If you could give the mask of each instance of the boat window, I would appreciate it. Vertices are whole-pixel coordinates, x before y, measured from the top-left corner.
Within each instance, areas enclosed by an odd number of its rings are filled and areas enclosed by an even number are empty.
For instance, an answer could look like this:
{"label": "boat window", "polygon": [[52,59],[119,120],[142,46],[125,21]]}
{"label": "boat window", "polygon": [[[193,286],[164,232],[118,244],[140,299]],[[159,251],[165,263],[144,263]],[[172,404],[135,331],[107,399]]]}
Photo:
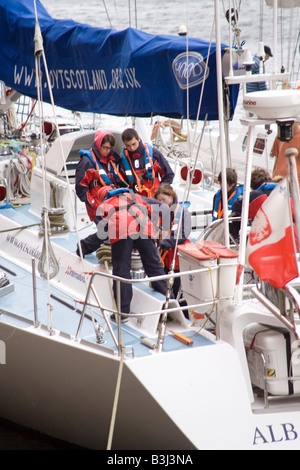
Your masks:
{"label": "boat window", "polygon": [[263,154],[266,144],[266,140],[265,137],[261,136],[258,136],[256,140],[254,145],[253,152],[258,154],[261,155]]}
{"label": "boat window", "polygon": [[[263,135],[258,135],[254,144],[253,148],[253,152],[257,154],[262,155],[264,152],[266,145],[266,137]],[[247,133],[244,138],[242,146],[242,150],[243,152],[246,150],[248,141],[248,133]]]}

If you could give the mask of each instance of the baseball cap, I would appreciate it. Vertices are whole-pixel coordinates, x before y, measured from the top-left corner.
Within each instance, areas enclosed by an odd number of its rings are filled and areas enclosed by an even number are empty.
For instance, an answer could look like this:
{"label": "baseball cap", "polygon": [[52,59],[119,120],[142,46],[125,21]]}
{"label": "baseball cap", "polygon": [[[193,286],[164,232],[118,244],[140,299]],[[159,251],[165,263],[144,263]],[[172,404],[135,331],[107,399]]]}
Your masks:
{"label": "baseball cap", "polygon": [[265,54],[267,54],[271,57],[273,57],[273,55],[269,46],[265,45],[264,48]]}

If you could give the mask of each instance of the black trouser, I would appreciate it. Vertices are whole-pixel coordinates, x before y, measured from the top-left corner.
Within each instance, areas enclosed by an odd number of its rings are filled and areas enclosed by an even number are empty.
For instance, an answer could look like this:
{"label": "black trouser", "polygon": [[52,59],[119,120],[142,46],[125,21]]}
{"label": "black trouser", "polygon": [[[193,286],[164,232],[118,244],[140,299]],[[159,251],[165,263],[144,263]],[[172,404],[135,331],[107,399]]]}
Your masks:
{"label": "black trouser", "polygon": [[[144,239],[140,238],[134,241],[131,237],[126,239],[122,239],[112,244],[112,255],[113,275],[127,279],[131,279],[131,254],[133,248],[138,250],[141,257],[141,259],[145,272],[148,277],[163,275],[165,274],[154,240],[148,238]],[[132,284],[127,284],[121,283],[120,291],[121,293],[121,312],[126,313],[130,313],[130,305],[132,297]],[[152,288],[166,296],[167,284],[166,280],[161,280],[159,281],[151,282]],[[115,299],[117,299],[116,288],[116,281],[113,286],[114,290]]]}
{"label": "black trouser", "polygon": [[[83,256],[95,252],[100,247],[103,242],[108,240],[108,236],[104,237],[106,235],[105,230],[104,228],[101,232],[102,236],[101,240],[98,236],[98,231],[88,236],[80,241]],[[99,221],[100,223],[103,219],[102,218],[97,216],[94,222],[98,228]],[[77,253],[79,256],[79,250],[77,247]]]}
{"label": "black trouser", "polygon": [[98,249],[103,242],[98,238],[97,233],[94,233],[83,239],[80,242],[83,255],[84,256],[88,254],[92,253]]}

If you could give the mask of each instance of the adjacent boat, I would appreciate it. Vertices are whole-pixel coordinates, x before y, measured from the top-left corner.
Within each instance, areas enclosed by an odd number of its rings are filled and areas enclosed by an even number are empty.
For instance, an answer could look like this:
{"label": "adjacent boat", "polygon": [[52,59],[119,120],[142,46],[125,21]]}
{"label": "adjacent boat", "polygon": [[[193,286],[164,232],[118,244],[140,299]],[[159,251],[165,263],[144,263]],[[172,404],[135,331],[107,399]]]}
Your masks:
{"label": "adjacent boat", "polygon": [[[12,421],[91,449],[148,449],[152,450],[233,449],[298,449],[300,436],[299,356],[299,277],[280,290],[281,303],[276,302],[277,291],[258,281],[250,296],[244,294],[242,281],[236,285],[236,275],[245,262],[247,213],[243,214],[241,252],[234,251],[227,241],[227,215],[224,213],[224,245],[209,241],[193,244],[180,251],[181,272],[165,277],[181,276],[189,313],[188,319],[177,300],[168,300],[150,287],[149,280],[142,277],[138,260],[132,265],[134,291],[130,321],[124,325],[110,320],[110,313],[121,314],[112,294],[113,277],[107,264],[92,255],[82,259],[75,254],[78,239],[93,231],[84,208],[76,197],[74,189],[74,171],[80,148],[90,148],[95,131],[77,131],[60,136],[43,156],[43,145],[31,149],[32,142],[10,140],[5,143],[1,157],[0,256],[0,372],[1,376],[0,415]],[[53,73],[53,94],[60,102],[76,100],[74,108],[87,101],[85,94],[78,93],[79,79],[87,82],[90,73],[75,73],[73,59],[68,59],[71,46],[87,36],[103,35],[109,51],[114,43],[127,44],[137,35],[137,50],[147,50],[148,42],[153,42],[156,60],[161,46],[167,55],[167,65],[175,62],[172,91],[176,94],[183,88],[177,74],[191,63],[176,61],[185,52],[181,45],[170,53],[169,43],[179,44],[180,38],[145,38],[143,34],[132,30],[113,34],[72,23],[72,35],[67,23],[52,20],[37,0],[37,12],[46,45],[46,55],[64,63],[49,66]],[[9,86],[35,97],[35,87],[21,82],[23,76],[31,77],[32,57],[27,64],[25,47],[17,58],[12,37],[17,30],[22,49],[33,33],[35,22],[34,8],[24,0],[6,2],[0,0],[5,28],[1,28],[1,58],[7,62],[10,55],[13,65],[1,66],[0,77]],[[123,114],[123,107],[115,108],[124,98],[129,87],[109,87],[99,96],[105,103],[96,103],[95,107],[113,104],[112,113]],[[221,76],[211,61],[212,90],[205,99],[213,106],[204,112],[221,115],[221,102],[215,90]],[[117,53],[115,58],[111,57],[111,70],[136,70],[128,76],[142,84],[138,62],[123,62]],[[17,202],[16,198],[23,174],[31,173],[29,204],[23,204],[22,190]],[[254,120],[249,118],[248,175],[251,168]],[[71,79],[73,69],[78,91],[61,90],[62,80]],[[190,43],[192,61],[201,54],[196,40]],[[48,43],[47,34],[67,47],[56,56],[56,42]],[[217,39],[214,50],[218,63],[224,46]],[[8,187],[5,170],[11,166],[17,167]],[[138,94],[153,95],[146,79],[142,90],[137,86]],[[131,111],[136,115],[151,113],[152,101],[149,106]],[[112,128],[117,140],[116,151],[121,147],[120,131]],[[43,96],[46,100],[50,87],[42,82]],[[40,36],[36,35],[38,57],[42,51]],[[162,86],[170,87],[170,72],[165,78]],[[179,105],[175,105],[175,113],[186,114]],[[191,67],[195,74],[200,67],[201,61]],[[68,74],[59,72],[67,69],[67,62],[71,65]],[[114,84],[121,83],[118,71]],[[16,87],[15,77],[20,79],[20,88]],[[219,2],[215,0],[216,20]],[[89,70],[80,64],[76,70]],[[32,165],[32,150],[37,164]]]}
{"label": "adjacent boat", "polygon": [[[289,88],[296,89],[299,84],[299,16],[299,2],[295,0],[278,2],[278,14],[277,9],[272,11],[273,0],[268,0],[266,8],[260,0],[260,6],[256,13],[258,28],[251,32],[251,40],[257,37],[258,42],[256,50],[253,46],[246,52],[247,38],[243,23],[244,3],[240,2],[239,6],[233,4],[231,23],[229,27],[229,41],[232,45],[231,49],[226,50],[222,58],[222,64],[223,78],[235,76],[236,83],[239,79],[239,75],[244,75],[247,62],[251,63],[253,54],[263,55],[263,40],[272,46],[273,56],[267,63],[266,69],[273,72],[264,75],[270,89]],[[155,143],[166,153],[183,163],[191,159],[197,159],[211,176],[215,179],[221,169],[221,149],[219,128],[216,122],[207,120],[203,127],[196,122],[182,124],[177,122],[178,136],[172,120],[161,118],[159,130],[155,132]],[[244,116],[243,100],[246,89],[242,78],[238,103],[233,119],[228,111],[224,100],[224,112],[227,164],[238,171],[239,179],[243,182],[248,136],[248,127],[240,124]],[[271,124],[259,124],[253,130],[254,134],[253,147],[253,166],[265,167],[271,174],[275,160],[271,156],[272,146],[277,133],[276,125]],[[264,30],[265,24],[272,25],[273,11],[277,12],[273,22],[276,26],[273,36]],[[278,74],[279,69],[281,72],[290,71],[288,76],[283,73]],[[229,17],[228,9],[226,13],[227,21]]]}

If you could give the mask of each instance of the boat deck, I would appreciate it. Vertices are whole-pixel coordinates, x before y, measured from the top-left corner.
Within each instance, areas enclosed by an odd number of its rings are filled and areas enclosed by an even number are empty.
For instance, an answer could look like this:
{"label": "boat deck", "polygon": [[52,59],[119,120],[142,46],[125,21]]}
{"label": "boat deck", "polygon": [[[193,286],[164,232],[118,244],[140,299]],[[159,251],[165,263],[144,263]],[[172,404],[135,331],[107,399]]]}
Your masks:
{"label": "boat deck", "polygon": [[[0,269],[5,271],[9,279],[14,285],[14,291],[7,294],[0,298],[0,310],[1,314],[0,321],[22,327],[29,326],[34,320],[34,306],[32,290],[32,275],[23,269],[0,257]],[[80,310],[83,305],[76,305],[72,297],[52,286],[50,287],[50,301],[53,308],[52,313],[52,322],[54,329],[75,337],[78,327],[80,319]],[[182,333],[189,337],[192,337],[193,345],[188,346],[173,338],[172,334],[167,334],[164,343],[164,351],[173,351],[189,347],[190,348],[202,346],[213,345],[212,341],[201,335],[197,334],[195,330],[189,330]],[[144,356],[153,352],[150,348],[140,343],[140,336],[138,331],[126,324],[122,324],[122,329],[125,348],[134,348],[134,357]],[[36,280],[37,300],[38,302],[37,313],[39,323],[43,325],[49,325],[48,316],[48,293],[46,282],[38,278]],[[81,330],[80,338],[91,343],[97,343],[94,324],[100,325],[105,329],[105,322],[101,314],[94,311],[94,323],[90,311],[85,317]],[[104,336],[104,347],[113,350],[117,349],[110,334],[107,330]],[[111,321],[112,329],[117,337],[117,326],[115,322]],[[152,338],[155,343],[156,338]]]}
{"label": "boat deck", "polygon": [[[36,281],[37,317],[39,324],[63,333],[72,338],[76,336],[81,316],[82,304],[65,291],[51,284],[49,288],[46,281],[37,276]],[[4,295],[0,296],[0,322],[11,324],[24,328],[34,325],[34,315],[33,280],[30,272],[4,256],[0,256],[0,271],[5,272],[10,282],[14,286],[14,290]],[[91,344],[100,344],[102,348],[113,354],[117,352],[117,348],[111,334],[99,309],[92,307],[88,307],[79,335],[80,339]],[[140,357],[153,354],[153,350],[140,342],[140,337],[144,335],[137,329],[128,324],[122,324],[122,332],[125,349],[129,356]],[[188,346],[173,337],[172,333],[167,332],[163,348],[164,352],[213,345],[214,341],[203,335],[197,334],[196,330],[189,327],[184,331],[180,332],[193,339],[193,344]],[[5,214],[23,226],[34,223],[37,219],[28,212],[28,207],[24,206],[17,209],[8,208],[1,210],[1,214]],[[50,241],[74,253],[77,245],[75,233],[69,233],[64,236],[52,237]],[[146,285],[137,283],[137,288],[145,291],[156,298],[163,296]],[[95,328],[100,325],[103,329],[103,343],[97,343]],[[90,255],[85,258],[91,265],[99,263],[96,255]],[[111,328],[117,338],[118,335],[117,324],[110,320]],[[158,338],[150,338],[156,343]],[[49,303],[51,307],[51,316],[49,312]],[[38,230],[34,228],[29,230]]]}

